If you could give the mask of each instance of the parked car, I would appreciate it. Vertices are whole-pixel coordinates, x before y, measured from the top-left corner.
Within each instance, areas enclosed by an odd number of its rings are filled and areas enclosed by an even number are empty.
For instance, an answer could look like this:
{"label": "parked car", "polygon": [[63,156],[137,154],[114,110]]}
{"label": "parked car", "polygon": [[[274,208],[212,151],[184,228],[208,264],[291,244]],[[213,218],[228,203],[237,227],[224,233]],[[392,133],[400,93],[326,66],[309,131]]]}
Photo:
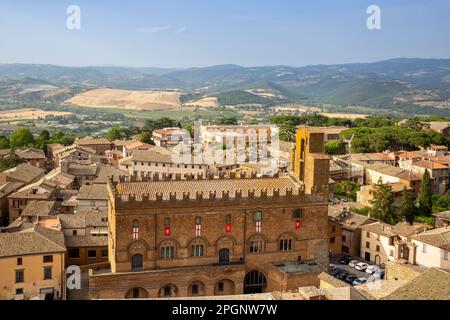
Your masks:
{"label": "parked car", "polygon": [[349,274],[344,281],[347,283],[352,284],[357,278],[358,280],[358,276],[357,276],[353,274]]}
{"label": "parked car", "polygon": [[339,261],[340,264],[344,264],[346,265],[353,259],[350,257],[345,255],[345,256],[342,257]]}
{"label": "parked car", "polygon": [[332,269],[330,270],[330,274],[333,276],[335,276],[339,273],[341,272],[345,272],[344,270],[337,268]]}
{"label": "parked car", "polygon": [[336,278],[338,278],[340,280],[344,281],[349,274],[346,271],[342,270],[336,274]]}
{"label": "parked car", "polygon": [[333,264],[329,264],[330,271],[331,270],[336,268],[336,265]]}
{"label": "parked car", "polygon": [[359,263],[355,265],[355,269],[361,271],[365,271],[366,269],[369,265],[369,264],[362,262]]}
{"label": "parked car", "polygon": [[360,261],[356,260],[351,260],[348,265],[349,265],[349,266],[354,268]]}
{"label": "parked car", "polygon": [[371,265],[367,267],[365,271],[366,273],[371,274],[372,274],[377,271],[380,270],[380,267],[376,265]]}
{"label": "parked car", "polygon": [[367,278],[360,277],[362,278],[358,278],[354,280],[352,284],[353,286],[360,285],[367,283]]}

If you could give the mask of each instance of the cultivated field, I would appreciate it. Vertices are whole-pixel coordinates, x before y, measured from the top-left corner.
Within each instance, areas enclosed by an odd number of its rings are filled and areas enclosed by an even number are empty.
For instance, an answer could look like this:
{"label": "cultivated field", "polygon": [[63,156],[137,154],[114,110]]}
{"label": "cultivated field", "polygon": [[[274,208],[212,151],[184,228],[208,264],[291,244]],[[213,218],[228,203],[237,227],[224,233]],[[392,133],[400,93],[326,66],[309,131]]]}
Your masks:
{"label": "cultivated field", "polygon": [[65,104],[85,107],[98,108],[126,109],[131,110],[145,111],[154,110],[177,109],[181,109],[180,93],[167,91],[134,91],[114,89],[96,89],[79,94],[65,102]]}
{"label": "cultivated field", "polygon": [[45,118],[50,115],[57,116],[67,116],[72,114],[69,112],[45,111],[40,109],[28,108],[23,109],[19,109],[9,110],[0,111],[0,122],[22,121],[23,120],[36,120],[41,118]]}
{"label": "cultivated field", "polygon": [[204,108],[212,108],[219,107],[220,105],[217,98],[215,97],[206,97],[190,102],[184,104],[187,106],[198,106]]}
{"label": "cultivated field", "polygon": [[364,119],[368,117],[369,117],[369,115],[361,114],[354,114],[336,113],[321,113],[321,115],[332,118],[342,118],[354,120],[355,119]]}

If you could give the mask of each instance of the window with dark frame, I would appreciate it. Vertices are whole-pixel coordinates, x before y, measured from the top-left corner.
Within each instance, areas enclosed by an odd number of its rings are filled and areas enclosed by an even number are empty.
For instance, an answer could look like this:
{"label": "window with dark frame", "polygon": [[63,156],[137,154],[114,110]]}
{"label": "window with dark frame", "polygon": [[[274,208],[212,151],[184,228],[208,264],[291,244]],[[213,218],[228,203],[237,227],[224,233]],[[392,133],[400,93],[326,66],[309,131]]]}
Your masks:
{"label": "window with dark frame", "polygon": [[17,258],[17,265],[19,266],[23,264],[23,259],[21,258]]}
{"label": "window with dark frame", "polygon": [[52,267],[44,267],[44,280],[47,280],[52,279]]}
{"label": "window with dark frame", "polygon": [[47,256],[43,256],[43,263],[49,263],[53,262],[53,256],[51,255],[45,255]]}
{"label": "window with dark frame", "polygon": [[15,283],[23,283],[24,281],[24,270],[15,270]]}
{"label": "window with dark frame", "polygon": [[97,257],[97,253],[96,250],[88,250],[88,258],[95,258]]}

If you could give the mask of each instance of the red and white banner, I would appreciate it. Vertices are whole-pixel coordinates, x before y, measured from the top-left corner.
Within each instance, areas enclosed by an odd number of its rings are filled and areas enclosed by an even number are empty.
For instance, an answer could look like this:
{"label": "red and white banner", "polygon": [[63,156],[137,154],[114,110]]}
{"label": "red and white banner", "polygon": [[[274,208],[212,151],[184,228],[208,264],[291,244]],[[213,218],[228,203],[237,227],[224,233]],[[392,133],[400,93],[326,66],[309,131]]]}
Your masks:
{"label": "red and white banner", "polygon": [[139,228],[135,228],[137,227],[133,228],[133,240],[138,240],[139,236]]}
{"label": "red and white banner", "polygon": [[256,224],[256,231],[257,233],[261,233],[262,227],[261,221],[257,221]]}
{"label": "red and white banner", "polygon": [[196,225],[195,229],[195,233],[196,237],[201,237],[201,225]]}

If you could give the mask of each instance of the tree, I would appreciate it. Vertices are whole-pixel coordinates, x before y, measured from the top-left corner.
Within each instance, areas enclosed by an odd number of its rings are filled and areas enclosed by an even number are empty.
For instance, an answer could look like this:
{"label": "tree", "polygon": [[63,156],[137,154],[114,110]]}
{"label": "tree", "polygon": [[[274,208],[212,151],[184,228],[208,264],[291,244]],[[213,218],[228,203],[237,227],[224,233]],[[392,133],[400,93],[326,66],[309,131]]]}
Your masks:
{"label": "tree", "polygon": [[14,151],[11,151],[11,152],[8,156],[4,158],[0,165],[0,172],[4,171],[17,166],[18,165],[25,162],[25,160],[16,155]]}
{"label": "tree", "polygon": [[50,132],[48,130],[44,129],[43,129],[39,135],[39,140],[42,142],[46,142],[46,141],[50,140]]}
{"label": "tree", "polygon": [[412,192],[408,191],[405,186],[403,191],[401,203],[399,209],[399,215],[405,219],[406,221],[412,225],[417,215],[417,208],[415,202],[414,196],[413,196]]}
{"label": "tree", "polygon": [[216,122],[217,125],[237,125],[238,123],[236,117],[221,117],[223,118],[219,118]]}
{"label": "tree", "polygon": [[337,155],[342,154],[343,145],[342,144],[340,141],[329,141],[329,142],[325,144],[325,153],[329,155]]}
{"label": "tree", "polygon": [[106,137],[109,141],[120,140],[122,137],[122,135],[120,127],[117,125],[113,125],[108,131],[106,135]]}
{"label": "tree", "polygon": [[0,149],[6,149],[10,148],[10,142],[5,136],[1,135],[0,136]]}
{"label": "tree", "polygon": [[149,132],[147,132],[143,131],[140,135],[140,141],[144,143],[153,144],[154,144],[154,143],[152,139],[152,134]]}
{"label": "tree", "polygon": [[34,140],[33,134],[31,132],[28,128],[21,128],[12,133],[10,141],[11,147],[14,148],[28,147],[33,145],[35,141]]}
{"label": "tree", "polygon": [[373,198],[374,199],[370,201],[372,205],[372,210],[374,217],[386,223],[393,224],[399,221],[395,211],[394,204],[394,197],[391,186],[380,182],[380,183],[374,186]]}
{"label": "tree", "polygon": [[426,169],[423,175],[419,193],[417,200],[420,215],[426,216],[430,216],[432,212],[432,206],[433,204],[432,199],[433,195],[432,190],[432,183],[429,171]]}

